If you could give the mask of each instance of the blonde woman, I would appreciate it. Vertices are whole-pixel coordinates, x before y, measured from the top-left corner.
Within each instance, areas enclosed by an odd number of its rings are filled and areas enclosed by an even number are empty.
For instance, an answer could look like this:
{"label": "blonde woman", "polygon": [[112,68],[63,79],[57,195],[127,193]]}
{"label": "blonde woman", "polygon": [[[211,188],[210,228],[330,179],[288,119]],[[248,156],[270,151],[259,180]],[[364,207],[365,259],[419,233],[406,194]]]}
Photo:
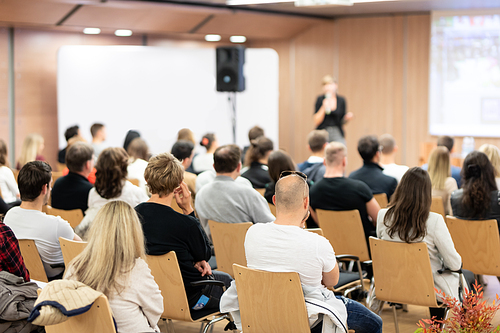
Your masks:
{"label": "blonde woman", "polygon": [[12,171],[8,166],[8,162],[7,147],[6,143],[2,140],[0,140],[0,187],[3,200],[8,204],[15,203],[20,204],[20,194],[16,180],[14,175]]}
{"label": "blonde woman", "polygon": [[117,327],[118,333],[133,332],[159,332],[157,324],[163,311],[163,298],[147,264],[144,259],[145,255],[144,238],[142,228],[136,212],[130,205],[122,201],[112,201],[103,206],[96,216],[89,232],[88,244],[84,251],[70,263],[64,279],[77,280],[106,295],[109,301]]}
{"label": "blonde woman", "polygon": [[498,188],[500,188],[500,149],[494,145],[490,144],[483,144],[479,149],[479,151],[485,153],[490,161],[494,169],[495,183],[496,181],[497,187]]}
{"label": "blonde woman", "polygon": [[19,171],[26,163],[33,161],[45,161],[45,158],[41,155],[44,148],[44,140],[42,136],[38,134],[29,134],[25,139],[22,146],[21,153],[16,167]]}
{"label": "blonde woman", "polygon": [[452,192],[458,189],[458,187],[455,179],[451,177],[450,154],[448,149],[442,146],[438,146],[431,151],[428,164],[428,171],[432,185],[432,196],[438,196],[442,197],[445,211],[445,214],[452,214],[450,199]]}

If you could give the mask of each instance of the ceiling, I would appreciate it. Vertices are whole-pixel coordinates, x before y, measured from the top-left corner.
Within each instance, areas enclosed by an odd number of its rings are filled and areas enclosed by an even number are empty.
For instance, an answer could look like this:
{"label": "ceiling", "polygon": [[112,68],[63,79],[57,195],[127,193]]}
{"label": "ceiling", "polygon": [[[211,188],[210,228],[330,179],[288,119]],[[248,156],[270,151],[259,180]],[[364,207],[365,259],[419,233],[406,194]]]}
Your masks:
{"label": "ceiling", "polygon": [[125,0],[0,0],[0,26],[31,27],[62,30],[79,31],[86,27],[99,27],[103,33],[113,33],[115,29],[131,29],[135,34],[164,35],[200,38],[209,33],[221,34],[224,38],[233,35],[244,35],[249,40],[282,39],[290,38],[322,20],[355,15],[371,15],[424,12],[449,9],[477,9],[500,8],[500,0],[410,0],[388,1],[373,3],[359,3],[351,6],[307,7],[294,7],[293,3],[280,3],[231,7],[225,5],[225,0],[137,0],[133,1]]}

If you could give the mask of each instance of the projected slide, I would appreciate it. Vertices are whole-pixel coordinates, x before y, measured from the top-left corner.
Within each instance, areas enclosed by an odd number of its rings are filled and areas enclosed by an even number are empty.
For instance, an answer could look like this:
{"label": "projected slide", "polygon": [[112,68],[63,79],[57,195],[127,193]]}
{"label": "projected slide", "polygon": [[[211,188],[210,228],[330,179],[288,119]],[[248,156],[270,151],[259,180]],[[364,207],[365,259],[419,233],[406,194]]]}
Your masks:
{"label": "projected slide", "polygon": [[472,136],[500,137],[500,13],[487,15],[456,13],[432,12],[431,43],[429,111],[429,130],[432,135]]}

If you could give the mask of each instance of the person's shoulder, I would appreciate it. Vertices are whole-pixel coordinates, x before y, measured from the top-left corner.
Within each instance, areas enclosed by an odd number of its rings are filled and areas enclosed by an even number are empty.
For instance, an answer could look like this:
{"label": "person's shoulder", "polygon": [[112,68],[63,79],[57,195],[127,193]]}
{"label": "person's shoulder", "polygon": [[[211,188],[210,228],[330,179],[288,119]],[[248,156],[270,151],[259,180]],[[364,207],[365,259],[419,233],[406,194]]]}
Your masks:
{"label": "person's shoulder", "polygon": [[450,197],[451,200],[456,200],[460,199],[463,195],[463,189],[460,189],[453,191]]}
{"label": "person's shoulder", "polygon": [[363,167],[361,167],[355,170],[350,173],[348,178],[352,179],[356,177],[362,172],[363,172]]}

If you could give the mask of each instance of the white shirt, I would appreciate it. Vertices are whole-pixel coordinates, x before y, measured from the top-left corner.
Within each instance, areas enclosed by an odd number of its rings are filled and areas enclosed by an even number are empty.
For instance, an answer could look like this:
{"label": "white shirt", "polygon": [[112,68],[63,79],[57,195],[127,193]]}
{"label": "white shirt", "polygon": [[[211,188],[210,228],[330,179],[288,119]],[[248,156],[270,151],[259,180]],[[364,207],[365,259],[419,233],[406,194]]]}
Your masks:
{"label": "white shirt", "polygon": [[3,200],[7,203],[13,202],[17,200],[17,195],[19,195],[19,191],[18,186],[13,173],[11,169],[5,166],[0,166],[0,188],[2,195]]}
{"label": "white shirt", "polygon": [[384,169],[383,172],[385,175],[390,176],[397,179],[398,183],[399,183],[401,179],[406,172],[409,168],[408,166],[402,165],[398,165],[394,163],[390,163],[392,164],[381,164],[382,168]]}
{"label": "white shirt", "polygon": [[146,189],[146,183],[144,175],[145,170],[148,164],[148,162],[144,160],[140,159],[136,159],[135,161],[128,165],[127,170],[129,179],[138,179],[139,181],[139,186],[146,194],[148,193]]}
{"label": "white shirt", "polygon": [[310,156],[307,161],[308,162],[313,164],[316,163],[322,163],[324,162],[324,158],[317,156]]}
{"label": "white shirt", "polygon": [[[213,170],[208,170],[204,172],[203,172],[197,176],[196,181],[196,193],[198,193],[203,186],[207,184],[212,182],[215,178],[217,173]],[[239,176],[238,176],[235,181],[241,184],[242,184],[246,185],[253,189],[252,183],[247,179],[243,177]]]}
{"label": "white shirt", "polygon": [[50,264],[59,264],[64,262],[59,242],[59,237],[63,237],[71,240],[75,237],[73,230],[69,223],[58,216],[47,215],[41,211],[35,210],[24,209],[20,207],[14,207],[7,212],[4,219],[4,223],[10,227],[18,239],[33,239],[36,245],[48,277],[56,276],[62,272],[64,268],[51,268]]}
{"label": "white shirt", "polygon": [[214,155],[211,153],[208,153],[204,154],[200,154],[196,155],[193,159],[192,166],[194,170],[196,173],[200,173],[207,170],[215,170],[213,169],[214,159]]}

